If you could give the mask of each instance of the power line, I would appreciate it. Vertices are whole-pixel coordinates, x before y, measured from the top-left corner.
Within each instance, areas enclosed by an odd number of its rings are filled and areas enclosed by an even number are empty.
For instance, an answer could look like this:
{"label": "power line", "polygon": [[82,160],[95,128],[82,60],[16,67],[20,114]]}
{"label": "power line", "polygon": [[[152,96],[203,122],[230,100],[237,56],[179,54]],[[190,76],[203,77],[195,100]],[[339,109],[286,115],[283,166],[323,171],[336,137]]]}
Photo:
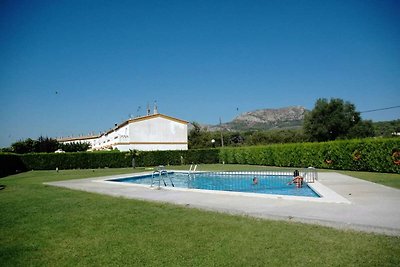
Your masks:
{"label": "power line", "polygon": [[362,111],[359,113],[365,113],[378,111],[392,109],[396,108],[400,108],[400,106],[391,106],[393,107],[389,107],[377,109]]}

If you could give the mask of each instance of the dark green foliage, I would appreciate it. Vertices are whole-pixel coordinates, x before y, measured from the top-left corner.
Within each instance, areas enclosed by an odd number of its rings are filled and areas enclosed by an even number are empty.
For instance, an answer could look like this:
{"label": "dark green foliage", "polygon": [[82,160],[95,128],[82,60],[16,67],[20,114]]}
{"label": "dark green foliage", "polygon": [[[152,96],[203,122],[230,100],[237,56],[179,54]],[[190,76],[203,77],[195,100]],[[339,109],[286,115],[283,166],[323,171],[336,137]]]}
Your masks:
{"label": "dark green foliage", "polygon": [[263,145],[281,143],[290,143],[303,142],[307,139],[302,130],[298,129],[284,129],[282,130],[259,131],[256,132],[248,133],[245,137],[244,145]]}
{"label": "dark green foliage", "polygon": [[11,145],[11,148],[14,153],[22,154],[27,153],[31,153],[35,152],[36,146],[37,141],[30,138],[27,138],[29,139],[18,141],[16,142]]}
{"label": "dark green foliage", "polygon": [[[219,163],[219,149],[192,149],[194,150],[181,151],[177,150],[171,151],[141,151],[136,158],[136,166],[146,166],[169,165],[174,165],[189,164],[193,163],[198,164]],[[131,158],[129,154],[126,155]]]}
{"label": "dark green foliage", "polygon": [[43,152],[48,153],[54,152],[58,149],[60,145],[56,139],[40,136],[37,140],[33,140],[29,138],[25,140],[16,142],[11,145],[11,150],[15,153],[21,154],[32,153],[39,153]]}
{"label": "dark green foliage", "polygon": [[400,118],[399,120],[387,121],[381,122],[377,122],[373,123],[373,124],[375,135],[376,136],[390,137],[394,134],[392,133],[400,133]]}
{"label": "dark green foliage", "polygon": [[135,162],[136,166],[178,165],[196,163],[194,164],[219,163],[219,149],[200,149],[202,150],[174,151],[140,151],[139,153],[125,152],[114,151],[102,152],[59,153],[33,153],[21,155],[12,155],[19,157],[25,170],[50,170],[58,168],[61,169],[71,169],[106,168],[132,167],[132,157],[135,155]]}
{"label": "dark green foliage", "polygon": [[189,150],[184,152],[186,152],[184,158],[184,164],[188,164],[193,163],[198,164],[200,163],[205,164],[218,163],[219,161],[219,149],[200,149],[196,150]]}
{"label": "dark green foliage", "polygon": [[345,138],[348,134],[351,128],[353,127],[361,121],[360,113],[356,111],[355,106],[349,102],[345,102],[341,99],[332,98],[329,102],[327,99],[318,99],[313,110],[306,114],[303,125],[305,134],[308,136],[310,141],[316,141],[321,142],[323,141],[334,140],[338,138]]}
{"label": "dark green foliage", "polygon": [[201,128],[201,127],[198,123],[194,122],[192,122],[193,128],[189,133],[188,138],[188,145],[190,149],[202,148],[211,147],[213,145],[211,141],[212,139],[217,140],[215,134],[215,133],[208,132],[207,130]]}
{"label": "dark green foliage", "polygon": [[46,152],[44,153],[49,153],[54,152],[59,148],[59,144],[57,140],[51,138],[40,136],[36,142],[35,151],[33,152],[41,153]]}
{"label": "dark green foliage", "polygon": [[[260,131],[235,132],[223,131],[224,146],[233,147],[242,146],[263,145],[279,143],[290,143],[303,142],[307,140],[307,138],[301,129],[276,129],[278,130]],[[215,131],[210,132],[205,129],[201,128],[198,124],[194,124],[195,128],[190,131],[188,140],[189,140],[189,149],[198,148],[204,148],[221,147],[221,132]],[[214,139],[214,144],[210,141]]]}
{"label": "dark green foliage", "polygon": [[9,153],[13,153],[13,151],[11,147],[6,147],[4,148],[0,148],[0,152]]}
{"label": "dark green foliage", "polygon": [[125,153],[115,152],[76,152],[72,153],[34,153],[21,155],[21,159],[28,170],[49,170],[58,168],[61,169],[75,169],[98,168],[102,168],[107,167],[111,168],[126,167],[130,167],[131,161],[129,158],[125,157]]}
{"label": "dark green foliage", "polygon": [[[275,129],[271,130],[249,131],[243,131],[239,132],[235,131],[223,131],[224,146],[229,147],[264,145],[286,143],[295,143],[311,141],[315,141],[316,139],[311,138],[310,135],[305,133],[303,129]],[[345,134],[335,135],[331,138],[344,139],[365,138],[369,137],[380,136],[391,137],[393,132],[400,132],[400,120],[387,122],[376,122],[374,123],[368,120],[361,120],[358,113],[354,116],[354,122],[352,121],[353,117],[351,117],[351,123],[352,127],[347,130]],[[209,131],[196,123],[193,123],[196,127],[189,132],[189,148],[204,148],[221,147],[221,131]],[[317,125],[313,125],[316,127],[309,130],[317,133],[322,132],[325,134],[329,131],[331,131],[328,124],[317,129]],[[333,121],[331,125],[336,122],[335,127],[344,128],[337,121],[332,119]],[[321,119],[321,123],[326,120]],[[210,141],[214,139],[214,144]],[[337,130],[336,134],[340,132]],[[332,131],[333,135],[335,131]]]}
{"label": "dark green foliage", "polygon": [[323,168],[341,170],[349,170],[383,172],[387,172],[400,173],[400,139],[396,138],[388,139],[372,139],[335,141],[320,143],[308,143],[286,144],[254,147],[240,148],[225,148],[220,150],[220,158],[221,162],[237,164],[249,164],[288,167],[306,167],[311,166],[319,168]]}
{"label": "dark green foliage", "polygon": [[75,142],[71,142],[73,143],[63,143],[59,145],[59,148],[66,152],[80,152],[87,151],[90,147],[91,146],[87,143]]}
{"label": "dark green foliage", "polygon": [[20,172],[24,171],[26,170],[24,165],[19,155],[10,153],[0,153],[0,177],[2,177]]}
{"label": "dark green foliage", "polygon": [[350,128],[348,133],[346,137],[351,139],[354,138],[363,138],[376,136],[375,135],[374,129],[372,121],[368,120],[364,121],[360,121],[355,125],[351,128]]}
{"label": "dark green foliage", "polygon": [[[37,140],[33,140],[29,138],[25,140],[16,142],[12,144],[10,149],[7,150],[18,154],[35,153],[50,153],[54,152],[59,149],[61,149],[66,152],[77,152],[86,151],[90,148],[90,144],[84,143],[76,142],[64,144],[58,142],[56,139],[40,136]],[[6,149],[1,149],[4,150]]]}
{"label": "dark green foliage", "polygon": [[199,141],[198,139],[200,138],[202,129],[201,130],[201,126],[196,122],[192,122],[193,128],[194,129],[190,130],[188,138],[190,139],[188,140],[194,143],[198,143]]}
{"label": "dark green foliage", "polygon": [[13,173],[17,170],[49,170],[57,168],[61,169],[114,168],[132,166],[132,157],[135,156],[136,166],[145,166],[195,164],[226,163],[260,165],[287,167],[306,167],[310,166],[329,169],[400,173],[400,138],[388,138],[385,139],[342,140],[319,143],[307,143],[277,144],[266,146],[262,146],[216,149],[196,149],[184,151],[142,151],[134,153],[113,151],[107,152],[54,153],[34,153],[21,155],[11,154],[0,154],[1,173],[8,174]]}

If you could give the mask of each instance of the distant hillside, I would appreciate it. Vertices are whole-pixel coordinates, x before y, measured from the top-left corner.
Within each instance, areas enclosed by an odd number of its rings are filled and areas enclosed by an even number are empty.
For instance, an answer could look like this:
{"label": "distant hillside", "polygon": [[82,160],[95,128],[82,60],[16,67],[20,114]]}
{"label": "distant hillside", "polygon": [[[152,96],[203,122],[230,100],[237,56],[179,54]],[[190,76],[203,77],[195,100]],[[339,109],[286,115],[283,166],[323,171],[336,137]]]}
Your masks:
{"label": "distant hillside", "polygon": [[207,130],[213,131],[220,130],[222,126],[223,130],[234,131],[264,130],[276,129],[280,129],[297,128],[301,127],[304,119],[304,116],[307,111],[304,107],[297,106],[295,107],[288,107],[276,109],[263,109],[247,112],[241,114],[235,118],[230,122],[224,123],[221,125],[216,125],[206,126]]}
{"label": "distant hillside", "polygon": [[[302,127],[305,114],[310,111],[300,106],[294,106],[292,107],[287,107],[275,109],[261,109],[243,113],[236,117],[232,121],[216,125],[210,125],[200,124],[202,128],[212,131],[216,131],[222,129],[226,131],[247,131],[262,130],[285,129],[293,129]],[[372,122],[376,136],[400,136],[400,119],[391,121]],[[192,124],[189,124],[188,131],[193,128]]]}

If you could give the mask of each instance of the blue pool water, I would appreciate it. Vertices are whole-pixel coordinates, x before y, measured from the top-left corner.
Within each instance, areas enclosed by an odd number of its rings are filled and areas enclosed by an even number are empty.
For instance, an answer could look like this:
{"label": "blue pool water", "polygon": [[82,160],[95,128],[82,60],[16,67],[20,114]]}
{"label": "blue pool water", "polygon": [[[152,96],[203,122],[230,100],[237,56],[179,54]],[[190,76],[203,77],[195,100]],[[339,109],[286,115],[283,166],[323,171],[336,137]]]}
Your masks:
{"label": "blue pool water", "polygon": [[[239,174],[237,173],[233,174],[228,172],[224,173],[201,173],[193,174],[168,172],[168,175],[163,174],[160,183],[162,187],[166,186],[170,187],[174,184],[174,187],[210,190],[228,191],[254,193],[267,194],[287,195],[313,197],[321,197],[316,193],[305,182],[302,188],[298,188],[293,184],[288,186],[288,182],[292,180],[293,176],[289,175],[245,174],[247,173]],[[110,181],[150,185],[152,184],[152,175],[145,175],[143,176],[139,176],[109,180]],[[159,183],[159,175],[154,176],[153,186],[158,187]],[[252,178],[257,177],[258,183],[254,184]]]}

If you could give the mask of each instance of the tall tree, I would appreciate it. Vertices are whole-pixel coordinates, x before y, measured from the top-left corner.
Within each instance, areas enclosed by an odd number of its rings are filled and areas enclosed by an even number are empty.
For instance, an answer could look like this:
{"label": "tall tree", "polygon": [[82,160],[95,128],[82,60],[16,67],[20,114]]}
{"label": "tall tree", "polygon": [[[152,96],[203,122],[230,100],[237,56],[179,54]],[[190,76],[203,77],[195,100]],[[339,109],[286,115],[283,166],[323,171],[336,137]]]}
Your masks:
{"label": "tall tree", "polygon": [[350,129],[348,134],[347,137],[350,138],[362,138],[371,137],[375,136],[375,133],[372,121],[368,120],[362,120],[359,122]]}
{"label": "tall tree", "polygon": [[37,141],[36,144],[35,148],[35,152],[43,152],[50,153],[55,151],[59,148],[59,144],[57,140],[47,137],[40,136]]}
{"label": "tall tree", "polygon": [[21,140],[16,142],[11,145],[11,150],[16,153],[20,154],[29,153],[35,152],[37,141],[30,138],[29,138],[25,140]]}
{"label": "tall tree", "polygon": [[[333,98],[329,101],[323,98],[317,100],[314,109],[305,116],[304,123],[304,132],[308,137],[310,141],[323,141],[334,140],[338,138],[357,137],[357,135],[362,135],[359,137],[363,137],[361,132],[364,127],[360,127],[366,125],[369,129],[368,123],[366,124],[360,125],[361,120],[360,113],[356,111],[355,105],[351,103],[338,98]],[[355,125],[359,125],[359,127],[350,133],[356,136],[349,136],[350,131]]]}
{"label": "tall tree", "polygon": [[26,153],[39,152],[45,152],[50,153],[55,151],[59,148],[59,144],[57,140],[51,138],[40,136],[37,140],[33,140],[30,138],[16,142],[11,145],[11,150],[16,153],[22,154]]}

